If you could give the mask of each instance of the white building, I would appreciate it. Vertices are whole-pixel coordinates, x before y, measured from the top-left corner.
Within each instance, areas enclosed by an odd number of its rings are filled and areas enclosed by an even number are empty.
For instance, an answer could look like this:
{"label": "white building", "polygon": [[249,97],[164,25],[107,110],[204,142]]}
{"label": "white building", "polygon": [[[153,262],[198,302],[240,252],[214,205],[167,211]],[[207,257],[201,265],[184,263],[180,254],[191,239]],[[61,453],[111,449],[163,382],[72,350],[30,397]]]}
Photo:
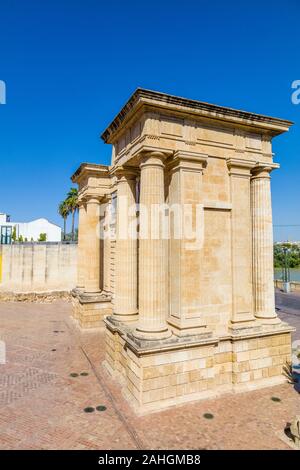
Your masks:
{"label": "white building", "polygon": [[41,218],[28,222],[14,222],[10,221],[10,216],[4,213],[0,213],[0,243],[4,244],[12,242],[11,241],[14,229],[15,227],[16,233],[16,240],[22,235],[23,241],[38,241],[40,235],[45,233],[47,242],[61,242],[61,228],[55,224],[51,223],[46,218]]}

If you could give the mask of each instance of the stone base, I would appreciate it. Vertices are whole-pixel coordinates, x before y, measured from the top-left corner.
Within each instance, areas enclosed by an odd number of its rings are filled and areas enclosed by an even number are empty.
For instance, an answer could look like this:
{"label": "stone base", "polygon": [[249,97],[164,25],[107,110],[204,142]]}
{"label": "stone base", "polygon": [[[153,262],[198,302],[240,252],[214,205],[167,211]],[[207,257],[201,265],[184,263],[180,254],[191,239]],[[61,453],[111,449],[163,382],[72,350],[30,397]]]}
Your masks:
{"label": "stone base", "polygon": [[84,329],[88,328],[92,328],[104,326],[103,320],[106,315],[111,315],[112,313],[111,297],[106,294],[101,293],[97,294],[92,294],[83,292],[82,290],[74,289],[72,292],[73,318],[77,321],[79,326]]}
{"label": "stone base", "polygon": [[282,372],[283,366],[291,360],[291,328],[284,323],[272,328],[261,327],[259,331],[245,332],[220,338],[207,335],[190,336],[185,338],[173,336],[169,339],[156,342],[136,342],[131,333],[132,327],[113,321],[110,316],[105,319],[106,329],[106,355],[105,366],[112,375],[123,384],[124,395],[139,414],[156,411],[172,406],[209,397],[213,397],[222,393],[246,391],[282,383],[286,380]]}
{"label": "stone base", "polygon": [[58,291],[24,292],[12,292],[0,291],[0,302],[19,302],[46,303],[50,303],[54,302],[58,300],[62,300],[70,302],[72,297],[70,291]]}

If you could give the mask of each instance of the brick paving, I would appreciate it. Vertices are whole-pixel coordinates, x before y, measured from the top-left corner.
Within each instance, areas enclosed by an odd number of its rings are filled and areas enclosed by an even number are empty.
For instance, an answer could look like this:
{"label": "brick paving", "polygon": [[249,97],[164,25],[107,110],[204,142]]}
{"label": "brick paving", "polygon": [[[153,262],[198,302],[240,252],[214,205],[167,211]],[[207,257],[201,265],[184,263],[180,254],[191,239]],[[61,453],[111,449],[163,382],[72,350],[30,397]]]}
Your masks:
{"label": "brick paving", "polygon": [[[300,410],[300,396],[292,385],[287,384],[257,391],[235,395],[231,394],[178,407],[142,417],[135,416],[124,399],[117,383],[110,378],[102,366],[104,355],[104,331],[91,331],[79,333],[69,316],[71,307],[69,303],[60,301],[50,304],[0,303],[0,339],[5,340],[7,351],[6,364],[0,366],[0,449],[224,449],[290,449],[279,437],[288,421]],[[277,302],[281,318],[294,324],[300,333],[300,295],[298,300],[278,293]],[[104,404],[106,411],[83,412],[85,407],[95,407]],[[204,413],[213,413],[214,419],[204,419]],[[281,398],[281,402],[271,401],[272,395]],[[78,373],[78,377],[71,377],[70,373]],[[284,314],[284,304],[288,305]]]}

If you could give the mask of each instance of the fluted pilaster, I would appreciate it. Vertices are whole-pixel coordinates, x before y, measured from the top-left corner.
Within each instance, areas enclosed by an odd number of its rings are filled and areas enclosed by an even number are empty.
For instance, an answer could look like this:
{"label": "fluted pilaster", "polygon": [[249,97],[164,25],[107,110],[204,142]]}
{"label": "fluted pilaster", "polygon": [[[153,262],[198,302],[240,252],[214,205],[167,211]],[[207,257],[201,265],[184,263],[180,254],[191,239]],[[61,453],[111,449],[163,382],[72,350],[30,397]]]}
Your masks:
{"label": "fluted pilaster", "polygon": [[253,250],[253,272],[254,304],[255,316],[264,323],[280,323],[275,310],[274,287],[273,254],[273,238],[272,215],[270,179],[270,172],[273,166],[259,165],[253,169],[253,176],[251,180],[251,198],[252,220]]}
{"label": "fluted pilaster", "polygon": [[159,222],[156,209],[165,202],[164,191],[164,171],[163,154],[157,152],[153,152],[142,159],[140,166],[141,170],[140,183],[140,228],[139,251],[139,323],[134,335],[138,338],[153,340],[166,338],[171,335],[166,322],[168,310],[168,292],[167,271],[168,263],[167,258],[168,240],[162,238],[162,227],[156,227]]}
{"label": "fluted pilaster", "polygon": [[117,227],[116,250],[116,279],[115,302],[114,317],[120,321],[126,322],[131,321],[135,321],[137,316],[137,230],[136,207],[136,174],[133,170],[119,167],[115,173],[117,177]]}

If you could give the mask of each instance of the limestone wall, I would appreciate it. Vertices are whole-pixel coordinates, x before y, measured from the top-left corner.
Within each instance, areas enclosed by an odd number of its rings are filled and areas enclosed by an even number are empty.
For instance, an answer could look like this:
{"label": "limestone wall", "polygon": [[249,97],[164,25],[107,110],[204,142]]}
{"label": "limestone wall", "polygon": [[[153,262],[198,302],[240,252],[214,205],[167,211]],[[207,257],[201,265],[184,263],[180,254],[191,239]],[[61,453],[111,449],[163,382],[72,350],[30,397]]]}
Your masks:
{"label": "limestone wall", "polygon": [[225,392],[232,392],[236,393],[258,388],[284,383],[286,379],[282,372],[284,366],[291,362],[291,341],[289,332],[271,330],[267,333],[257,333],[258,337],[228,338],[207,340],[201,344],[188,346],[184,349],[172,349],[139,355],[126,346],[124,335],[106,328],[106,359],[105,366],[123,385],[123,393],[137,412],[145,413],[175,405],[204,398],[212,397]]}
{"label": "limestone wall", "polygon": [[32,243],[26,244],[0,245],[0,291],[26,292],[61,291],[69,291],[76,286],[77,274],[77,245],[73,244],[51,243]]}

